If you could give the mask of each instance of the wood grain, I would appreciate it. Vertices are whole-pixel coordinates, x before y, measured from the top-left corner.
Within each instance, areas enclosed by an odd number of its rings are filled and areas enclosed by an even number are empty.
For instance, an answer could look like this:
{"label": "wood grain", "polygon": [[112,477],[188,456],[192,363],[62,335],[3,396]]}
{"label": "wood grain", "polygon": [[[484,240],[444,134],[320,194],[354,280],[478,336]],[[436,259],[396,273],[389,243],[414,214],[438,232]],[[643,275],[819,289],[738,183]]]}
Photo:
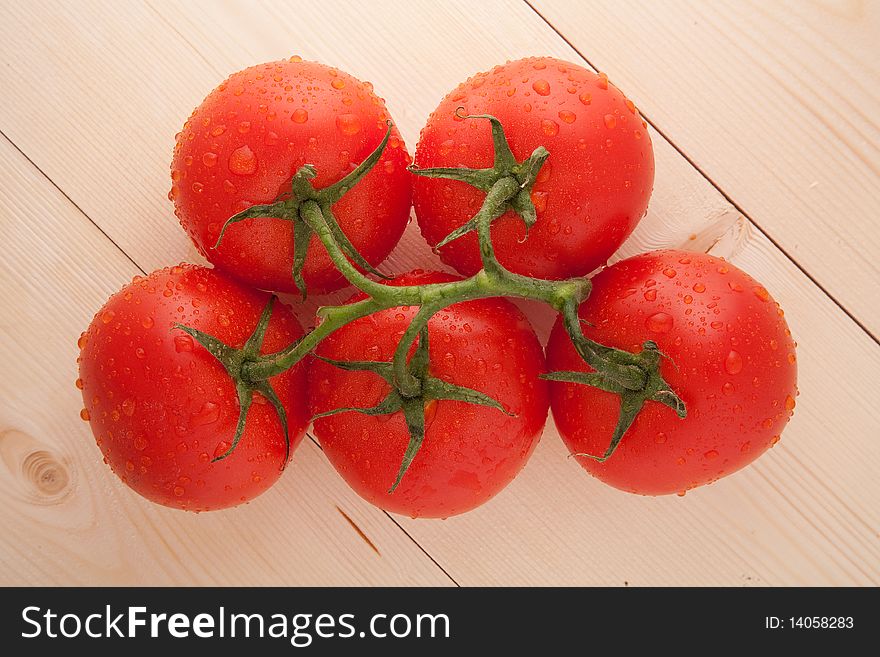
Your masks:
{"label": "wood grain", "polygon": [[763,229],[869,330],[880,336],[880,313],[875,288],[880,269],[880,233],[876,229],[876,214],[880,199],[880,119],[872,109],[880,102],[880,4],[873,2],[763,2],[678,0],[660,3],[647,0],[580,3],[567,0],[533,0],[531,4],[595,65],[638,99],[639,108]]}
{"label": "wood grain", "polygon": [[[880,584],[879,486],[870,466],[880,456],[873,394],[862,385],[880,364],[877,345],[658,134],[653,132],[658,176],[649,214],[620,254],[673,245],[727,255],[765,284],[783,305],[800,345],[800,406],[780,445],[749,470],[678,499],[647,499],[624,495],[590,479],[567,455],[551,426],[522,475],[495,500],[472,514],[442,522],[399,520],[420,545],[460,584]],[[547,53],[575,61],[579,58],[526,4],[496,0],[482,3],[361,3],[333,1],[296,3],[86,3],[76,7],[8,4],[0,8],[0,55],[27,59],[29,70],[0,69],[0,79],[17,102],[0,105],[0,129],[139,265],[149,270],[193,254],[164,197],[172,136],[193,106],[231,70],[293,53],[334,64],[375,83],[411,148],[425,117],[456,82],[503,59]],[[48,435],[22,418],[41,408],[41,421],[59,441],[75,426],[79,443],[76,495],[90,509],[112,494],[112,522],[91,520],[89,540],[124,546],[139,558],[96,574],[94,581],[208,582],[211,571],[188,563],[189,545],[248,545],[249,563],[237,565],[228,578],[241,583],[427,582],[443,575],[388,518],[354,500],[313,446],[304,443],[296,468],[276,488],[245,509],[191,519],[153,507],[128,494],[99,461],[84,428],[72,424],[77,402],[74,390],[58,383],[57,403],[48,413],[39,401],[38,386],[71,378],[56,373],[19,392],[2,417],[3,424],[25,435]],[[49,211],[63,227],[64,244],[38,250],[39,240],[21,241],[22,285],[50,285],[34,257],[52,258],[65,248],[80,249],[60,266],[67,279],[67,321],[41,330],[73,354],[73,339],[106,295],[132,273],[133,266],[47,185],[29,187],[23,194],[12,180],[15,197],[46,204],[43,211],[29,216],[16,204],[0,215],[25,235],[44,226]],[[92,553],[56,549],[50,558],[0,542],[5,571],[18,582],[66,581],[61,573]],[[386,266],[391,270],[434,264],[412,225]],[[39,344],[33,328],[16,332],[16,364]],[[48,523],[26,529],[43,542],[62,542],[65,532]],[[339,503],[383,554],[380,560],[332,506]],[[531,304],[526,309],[544,334],[553,317]],[[642,107],[651,103],[640,80],[624,88]],[[268,523],[271,514],[283,524],[273,532],[247,533],[253,523]],[[34,309],[4,292],[21,317],[33,318]],[[11,158],[8,168],[36,175],[22,158]],[[297,565],[279,564],[277,554],[298,554]],[[52,79],[52,103],[36,80]],[[388,552],[394,556],[397,573],[388,572]],[[31,21],[33,12],[50,14],[45,21]],[[22,368],[4,365],[3,379]],[[30,470],[47,469],[31,456]],[[146,540],[139,527],[150,524]],[[128,567],[143,564],[136,576]],[[90,264],[101,253],[100,268]]]}

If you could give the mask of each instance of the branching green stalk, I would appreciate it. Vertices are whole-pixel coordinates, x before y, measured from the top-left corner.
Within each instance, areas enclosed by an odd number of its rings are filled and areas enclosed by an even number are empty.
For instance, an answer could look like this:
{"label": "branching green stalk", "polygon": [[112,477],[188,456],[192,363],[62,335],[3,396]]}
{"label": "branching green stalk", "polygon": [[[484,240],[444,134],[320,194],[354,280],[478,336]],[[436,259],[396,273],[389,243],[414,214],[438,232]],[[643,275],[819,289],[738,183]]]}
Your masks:
{"label": "branching green stalk", "polygon": [[[331,207],[378,162],[389,136],[351,175],[327,188],[315,190],[309,181],[316,175],[312,166],[306,164],[292,180],[293,196],[234,216],[227,224],[254,217],[278,217],[293,222],[295,241],[316,234],[336,267],[367,298],[345,305],[323,307],[318,310],[319,325],[297,342],[274,354],[259,356],[252,350],[225,359],[227,369],[238,385],[252,390],[300,362],[325,338],[348,323],[382,310],[403,306],[419,308],[397,346],[391,363],[326,361],[344,369],[370,370],[386,379],[393,389],[380,405],[367,409],[340,408],[320,415],[357,411],[371,415],[403,411],[411,434],[410,446],[392,489],[397,486],[424,439],[424,406],[430,399],[453,399],[494,407],[506,412],[500,404],[478,392],[430,378],[427,348],[427,324],[438,311],[457,303],[492,297],[510,297],[539,300],[553,307],[563,317],[563,324],[580,356],[592,372],[553,372],[542,376],[547,379],[589,385],[617,394],[621,399],[621,414],[609,447],[603,455],[584,455],[602,461],[610,456],[646,401],[657,401],[673,408],[683,418],[685,406],[659,375],[661,353],[653,342],[646,342],[637,354],[599,344],[584,336],[577,309],[591,291],[591,281],[584,277],[555,281],[532,278],[508,271],[496,258],[491,237],[491,223],[511,210],[520,216],[528,229],[538,219],[530,195],[538,173],[549,153],[539,146],[526,161],[518,162],[511,151],[499,121],[492,116],[479,116],[491,122],[495,157],[493,167],[484,169],[447,168],[411,169],[417,175],[463,181],[487,193],[478,214],[439,243],[438,248],[474,230],[477,235],[483,269],[469,278],[449,282],[406,286],[389,285],[369,278],[362,270],[377,274],[343,235]],[[295,263],[294,276],[302,291],[301,259]],[[418,340],[414,357],[407,358]],[[298,252],[304,257],[304,246],[300,243]],[[205,347],[214,344],[205,336]],[[246,408],[242,407],[241,429]]]}

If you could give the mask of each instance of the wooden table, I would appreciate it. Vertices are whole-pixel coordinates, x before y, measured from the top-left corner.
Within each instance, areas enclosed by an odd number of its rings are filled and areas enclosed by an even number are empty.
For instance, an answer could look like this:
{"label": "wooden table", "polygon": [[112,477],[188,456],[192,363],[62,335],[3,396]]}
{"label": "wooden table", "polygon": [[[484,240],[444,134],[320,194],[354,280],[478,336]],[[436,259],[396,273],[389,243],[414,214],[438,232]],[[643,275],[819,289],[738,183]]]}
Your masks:
{"label": "wooden table", "polygon": [[[0,333],[0,584],[561,585],[756,585],[880,583],[880,424],[878,420],[880,201],[880,6],[876,3],[704,3],[548,0],[313,2],[21,2],[2,0],[0,4],[0,127],[2,252]],[[636,102],[651,124],[657,163],[656,185],[648,216],[622,250],[623,256],[662,246],[704,250],[729,258],[767,285],[785,309],[799,346],[799,407],[780,444],[746,471],[680,498],[640,498],[609,489],[580,470],[550,427],[522,475],[496,499],[473,513],[444,521],[417,521],[391,516],[361,501],[334,472],[315,443],[306,439],[280,483],[254,503],[228,512],[194,515],[156,507],[133,494],[103,465],[87,426],[76,417],[82,404],[74,383],[77,336],[103,301],[135,274],[196,257],[166,198],[173,135],[196,104],[232,70],[293,54],[335,65],[375,84],[412,149],[423,121],[444,94],[467,76],[508,59],[545,53],[601,69]],[[391,271],[434,263],[412,227],[387,265]]]}

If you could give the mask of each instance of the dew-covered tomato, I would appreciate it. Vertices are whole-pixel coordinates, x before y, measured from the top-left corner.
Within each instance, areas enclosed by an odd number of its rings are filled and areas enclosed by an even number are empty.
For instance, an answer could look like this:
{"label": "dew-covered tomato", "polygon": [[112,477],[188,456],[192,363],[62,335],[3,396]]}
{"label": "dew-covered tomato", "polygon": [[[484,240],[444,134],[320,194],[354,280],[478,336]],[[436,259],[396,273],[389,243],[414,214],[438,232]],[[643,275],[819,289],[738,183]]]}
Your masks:
{"label": "dew-covered tomato", "polygon": [[[315,420],[314,431],[331,463],[358,494],[383,509],[413,517],[447,517],[473,509],[497,494],[520,472],[537,443],[547,415],[548,400],[546,383],[537,377],[544,372],[544,354],[531,326],[516,306],[501,298],[459,303],[436,314],[428,323],[430,376],[486,394],[501,403],[513,416],[494,408],[444,399],[428,402],[425,408],[426,431],[424,442],[395,492],[389,493],[410,438],[402,412],[376,417],[350,411]],[[317,355],[336,360],[389,361],[417,307],[387,309],[344,326],[319,344]],[[372,407],[389,393],[389,383],[373,372],[345,371],[315,358],[308,377],[312,413],[343,407]],[[394,284],[407,285],[455,280],[446,274],[413,272],[396,279]]]}
{"label": "dew-covered tomato", "polygon": [[[195,511],[215,510],[249,501],[270,487],[279,477],[284,464],[285,442],[282,426],[272,404],[255,394],[242,438],[234,451],[223,460],[211,461],[227,452],[234,437],[239,410],[234,383],[221,364],[202,346],[173,325],[180,323],[213,335],[231,347],[241,347],[254,330],[270,295],[247,288],[215,271],[192,265],[181,265],[136,278],[106,302],[80,339],[80,380],[84,403],[82,418],[88,421],[107,464],[126,484],[143,496],[165,506]],[[301,440],[308,421],[305,391],[306,367],[299,365],[269,380],[287,412],[292,450]],[[276,352],[300,338],[303,330],[286,305],[275,303],[261,351]]]}
{"label": "dew-covered tomato", "polygon": [[[460,85],[443,99],[422,130],[415,157],[417,167],[492,167],[493,149],[489,123],[474,119],[463,120],[459,114],[492,114],[501,121],[513,152],[519,162],[528,157],[536,147],[543,145],[551,153],[540,173],[531,195],[539,217],[524,243],[525,231],[522,221],[511,212],[494,223],[492,234],[498,261],[516,273],[548,279],[558,279],[584,275],[604,264],[631,232],[645,212],[652,189],[654,174],[653,150],[648,132],[633,104],[602,75],[598,75],[578,65],[545,57],[517,60],[476,75]],[[461,181],[416,177],[414,184],[414,207],[423,234],[432,247],[478,211],[485,194]],[[462,273],[472,275],[481,267],[476,235],[471,233],[440,248],[441,259]]]}
{"label": "dew-covered tomato", "polygon": [[[289,292],[297,291],[291,274],[293,258],[293,232],[291,222],[270,218],[254,218],[230,226],[218,248],[213,248],[227,218],[253,205],[270,203],[283,193],[289,193],[291,177],[304,164],[314,165],[318,174],[312,182],[319,189],[343,178],[381,143],[390,117],[382,100],[373,93],[372,86],[334,68],[296,58],[246,68],[228,77],[196,108],[177,137],[172,164],[172,185],[169,197],[173,200],[176,214],[198,248],[218,269],[258,288]],[[344,233],[370,264],[379,264],[396,244],[407,222],[411,203],[411,174],[405,171],[410,159],[395,127],[387,147],[377,165],[332,208]],[[312,239],[303,271],[306,286],[310,292],[325,292],[348,285],[316,239]]]}
{"label": "dew-covered tomato", "polygon": [[[594,277],[592,294],[579,310],[587,337],[607,345],[637,352],[646,340],[653,340],[668,358],[662,360],[661,374],[687,406],[687,418],[679,419],[671,408],[648,401],[623,438],[616,452],[604,463],[578,456],[581,465],[600,480],[626,491],[650,495],[680,493],[730,474],[751,462],[777,442],[794,409],[797,392],[795,346],[781,309],[762,285],[726,261],[705,254],[668,250],[642,254],[617,263]],[[614,431],[620,404],[617,396],[583,384],[551,383],[551,402],[557,428],[572,453],[603,454]],[[588,371],[559,322],[548,340],[548,370]]]}

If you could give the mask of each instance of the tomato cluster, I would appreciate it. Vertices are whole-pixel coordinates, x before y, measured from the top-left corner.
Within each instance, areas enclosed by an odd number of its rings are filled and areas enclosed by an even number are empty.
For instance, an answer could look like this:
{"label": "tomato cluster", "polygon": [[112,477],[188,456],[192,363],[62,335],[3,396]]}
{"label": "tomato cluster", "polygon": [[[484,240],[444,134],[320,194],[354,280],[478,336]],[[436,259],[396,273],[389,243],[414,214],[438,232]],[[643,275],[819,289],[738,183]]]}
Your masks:
{"label": "tomato cluster", "polygon": [[[446,517],[475,508],[503,489],[523,469],[543,429],[549,406],[567,447],[593,476],[622,490],[651,495],[682,492],[740,469],[776,442],[795,405],[796,349],[781,310],[763,286],[727,262],[704,254],[668,250],[643,254],[600,270],[645,214],[655,175],[650,135],[633,104],[607,78],[571,63],[545,57],[510,62],[469,79],[447,95],[427,121],[415,151],[416,170],[385,106],[370,85],[336,69],[294,58],[237,71],[210,94],[186,121],[174,147],[169,195],[181,224],[214,269],[185,264],[135,278],[100,309],[79,342],[83,411],[108,465],[131,488],[156,503],[193,511],[218,509],[249,501],[275,483],[313,418],[315,435],[332,465],[362,497],[382,508],[415,517]],[[398,243],[413,204],[421,232],[446,264],[468,278],[419,270],[388,279],[375,269]],[[352,283],[360,290],[344,305],[321,309],[314,330],[306,334],[289,307],[266,292],[328,292]],[[525,316],[505,296],[540,298],[561,313],[545,351]]]}

